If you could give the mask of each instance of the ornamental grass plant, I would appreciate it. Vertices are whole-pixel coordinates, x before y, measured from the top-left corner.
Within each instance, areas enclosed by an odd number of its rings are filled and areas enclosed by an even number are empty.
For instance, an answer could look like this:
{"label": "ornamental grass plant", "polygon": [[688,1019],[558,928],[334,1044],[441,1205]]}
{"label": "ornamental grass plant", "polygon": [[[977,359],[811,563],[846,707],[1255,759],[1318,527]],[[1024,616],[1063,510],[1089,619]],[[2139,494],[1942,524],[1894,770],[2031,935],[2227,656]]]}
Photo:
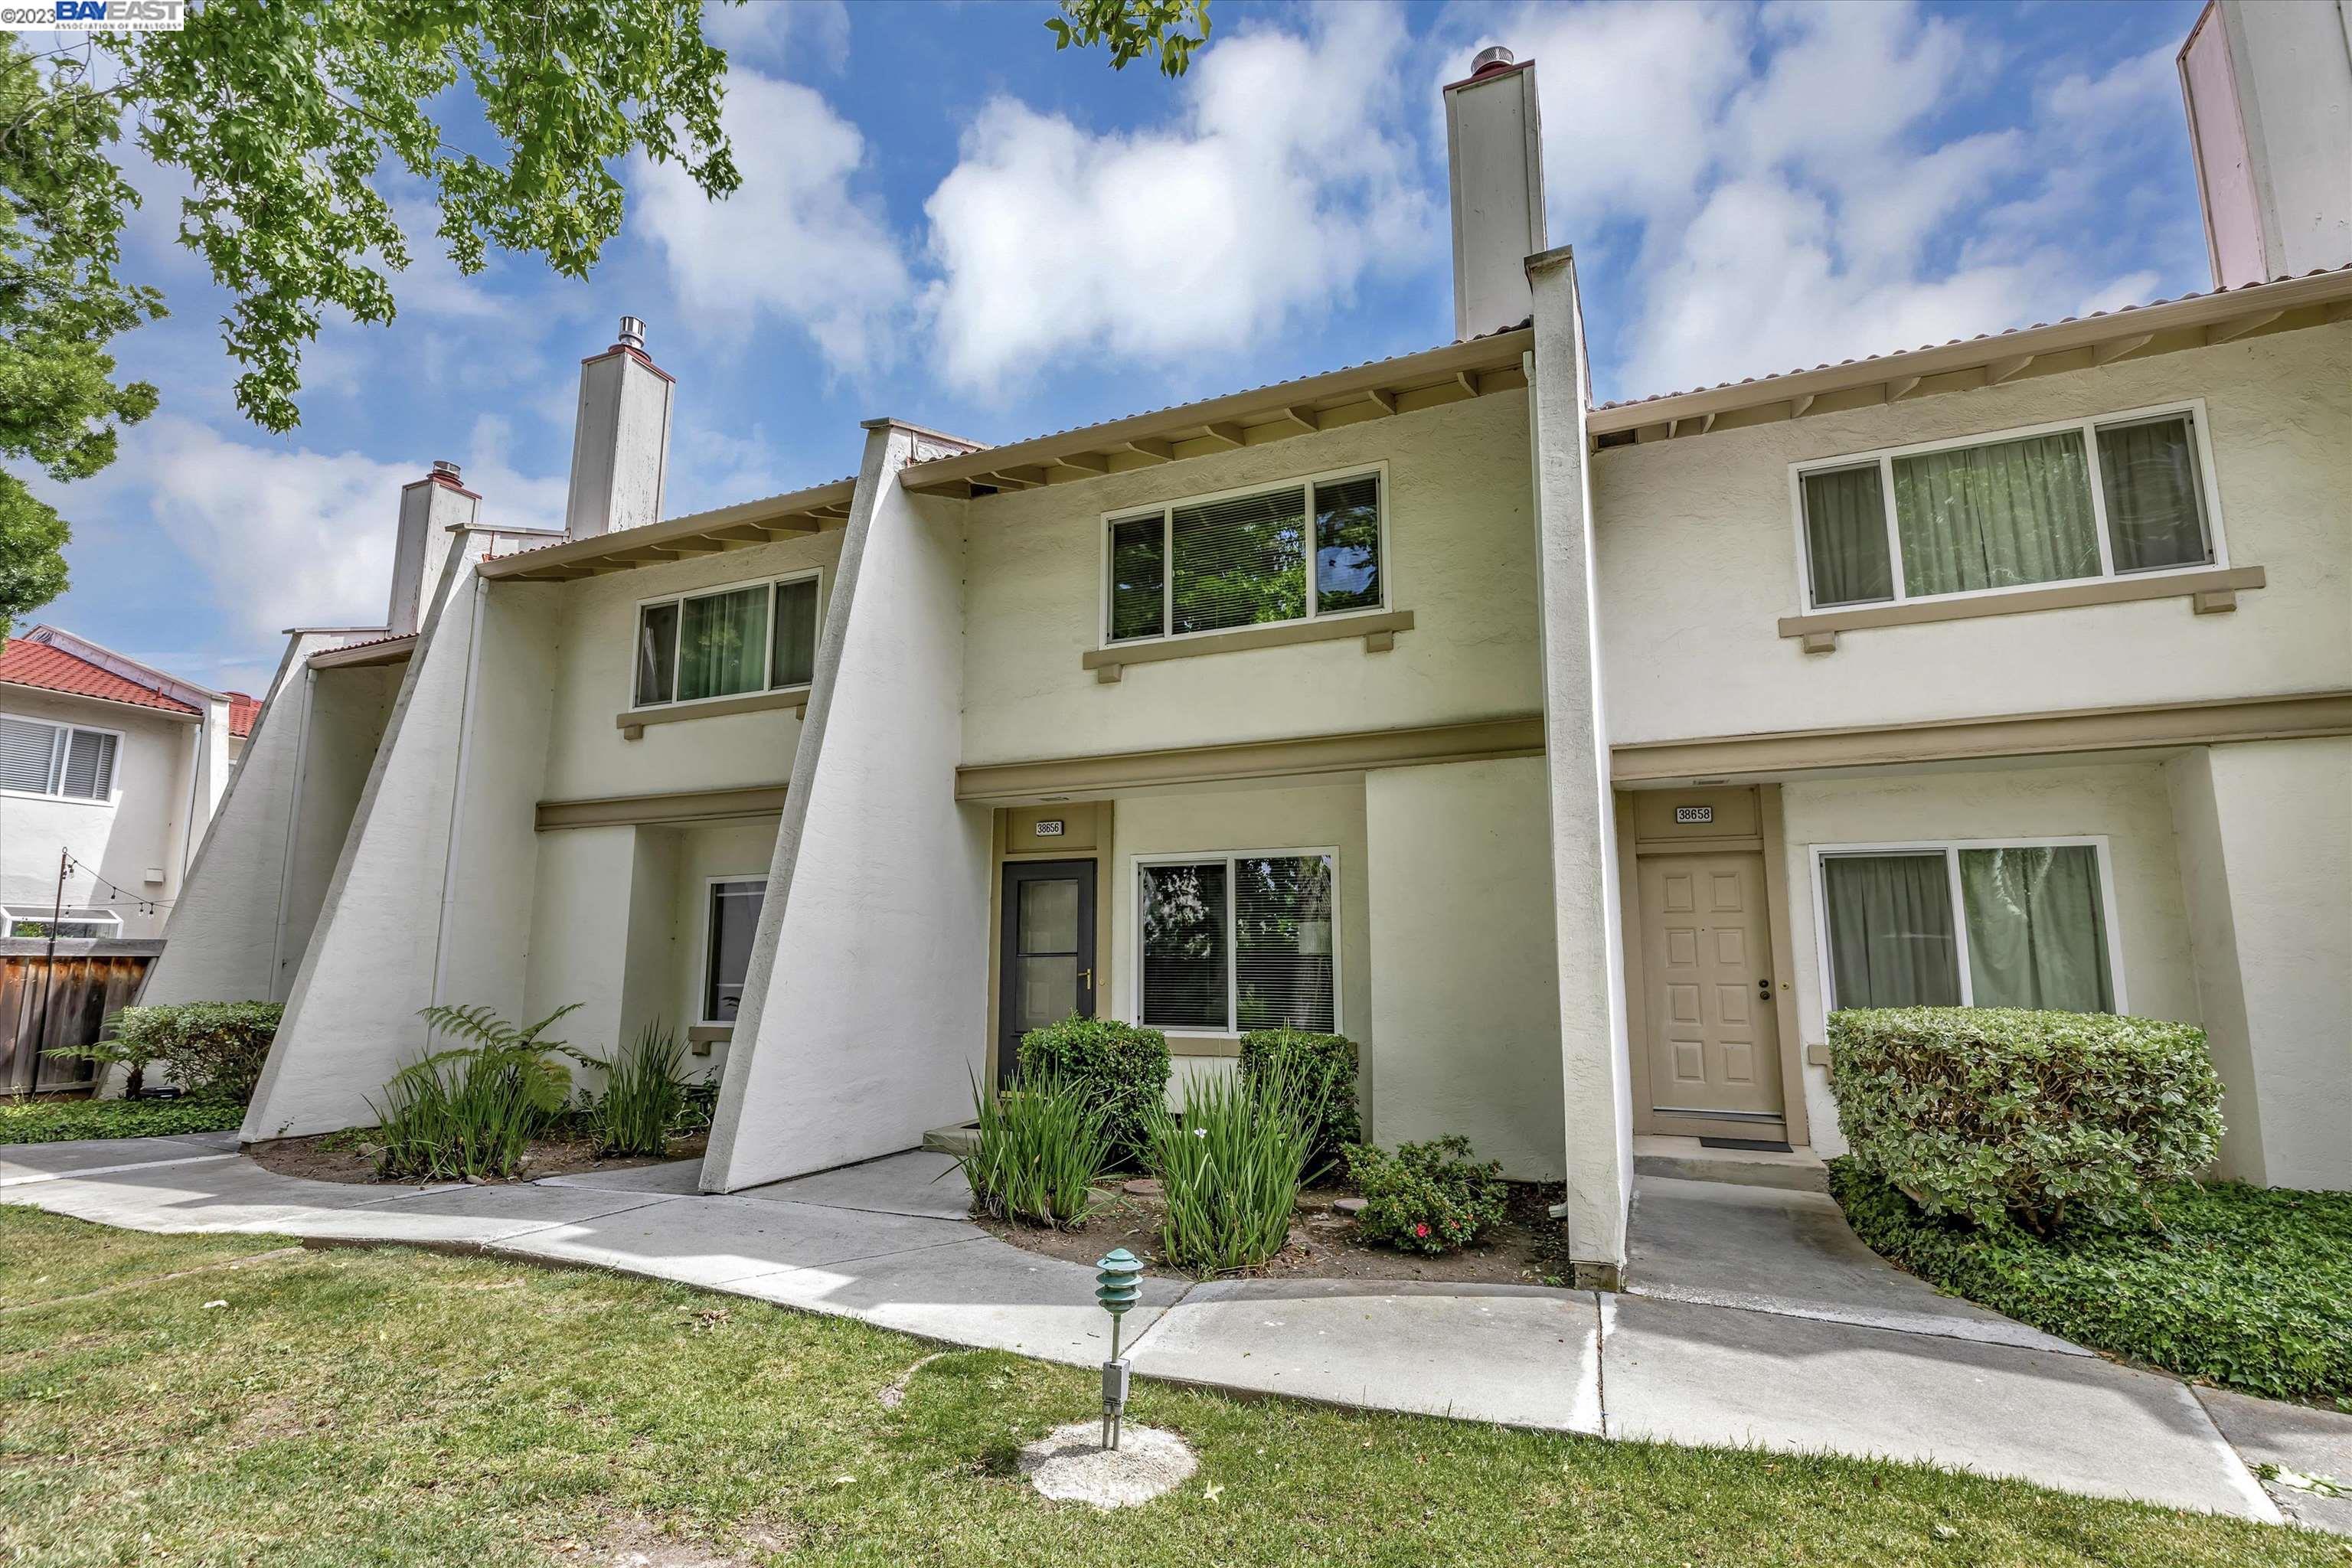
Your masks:
{"label": "ornamental grass plant", "polygon": [[959,1160],[979,1211],[1003,1220],[1052,1228],[1081,1226],[1096,1206],[1092,1185],[1111,1160],[1108,1110],[1082,1087],[1054,1073],[1024,1066],[997,1093],[987,1092],[974,1079],[972,1089],[978,1131],[972,1150]]}
{"label": "ornamental grass plant", "polygon": [[1297,1064],[1273,1064],[1255,1075],[1206,1074],[1189,1082],[1181,1117],[1157,1107],[1145,1121],[1148,1169],[1162,1184],[1161,1254],[1169,1263],[1209,1275],[1263,1265],[1286,1245],[1307,1162],[1315,1151],[1325,1111],[1325,1097]]}

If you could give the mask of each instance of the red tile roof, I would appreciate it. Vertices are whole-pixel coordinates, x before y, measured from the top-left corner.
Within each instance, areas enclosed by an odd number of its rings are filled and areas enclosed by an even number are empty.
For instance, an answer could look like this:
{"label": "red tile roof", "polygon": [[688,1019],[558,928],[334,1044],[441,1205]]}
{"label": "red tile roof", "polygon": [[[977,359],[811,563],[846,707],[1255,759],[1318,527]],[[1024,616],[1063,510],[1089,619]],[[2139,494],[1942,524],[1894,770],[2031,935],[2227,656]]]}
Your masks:
{"label": "red tile roof", "polygon": [[193,716],[200,711],[194,707],[83,659],[51,644],[11,637],[0,649],[0,684],[10,684],[93,698]]}
{"label": "red tile roof", "polygon": [[229,728],[232,737],[242,739],[249,737],[261,707],[260,700],[242,691],[231,691],[225,694],[230,699]]}

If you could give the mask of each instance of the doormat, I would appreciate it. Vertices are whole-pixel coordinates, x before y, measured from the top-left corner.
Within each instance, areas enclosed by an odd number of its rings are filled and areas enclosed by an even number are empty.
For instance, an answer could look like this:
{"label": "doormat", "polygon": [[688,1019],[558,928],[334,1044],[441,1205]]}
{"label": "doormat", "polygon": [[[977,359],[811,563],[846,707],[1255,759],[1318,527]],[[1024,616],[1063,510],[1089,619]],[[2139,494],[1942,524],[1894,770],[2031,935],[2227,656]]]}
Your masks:
{"label": "doormat", "polygon": [[1702,1137],[1699,1141],[1703,1149],[1731,1151],[1791,1152],[1791,1145],[1785,1142],[1714,1137]]}

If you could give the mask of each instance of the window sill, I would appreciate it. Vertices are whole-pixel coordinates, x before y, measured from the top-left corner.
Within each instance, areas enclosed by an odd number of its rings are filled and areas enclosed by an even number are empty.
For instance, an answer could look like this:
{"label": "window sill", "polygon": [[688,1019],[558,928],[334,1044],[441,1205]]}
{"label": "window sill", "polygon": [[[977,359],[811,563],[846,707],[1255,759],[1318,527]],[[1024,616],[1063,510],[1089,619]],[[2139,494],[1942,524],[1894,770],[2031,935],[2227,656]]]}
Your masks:
{"label": "window sill", "polygon": [[694,720],[791,709],[797,717],[803,717],[811,689],[804,687],[745,694],[741,696],[656,708],[627,710],[616,715],[615,723],[625,740],[641,740],[644,727]]}
{"label": "window sill", "polygon": [[14,789],[0,789],[0,797],[71,805],[110,807],[118,804],[117,797],[112,795],[103,797],[79,796]]}
{"label": "window sill", "polygon": [[1834,652],[1839,632],[2022,614],[2108,604],[2179,597],[2193,597],[2195,613],[2201,615],[2234,611],[2236,592],[2266,586],[2263,567],[2206,568],[2202,569],[2063,584],[1966,597],[1856,606],[1780,618],[1777,630],[1782,638],[1801,638],[1805,653]]}
{"label": "window sill", "polygon": [[1122,679],[1124,666],[1303,644],[1362,637],[1367,653],[1389,651],[1396,633],[1413,629],[1414,612],[1407,610],[1374,613],[1352,613],[1323,618],[1115,646],[1082,654],[1081,668],[1094,671],[1099,682],[1111,683]]}

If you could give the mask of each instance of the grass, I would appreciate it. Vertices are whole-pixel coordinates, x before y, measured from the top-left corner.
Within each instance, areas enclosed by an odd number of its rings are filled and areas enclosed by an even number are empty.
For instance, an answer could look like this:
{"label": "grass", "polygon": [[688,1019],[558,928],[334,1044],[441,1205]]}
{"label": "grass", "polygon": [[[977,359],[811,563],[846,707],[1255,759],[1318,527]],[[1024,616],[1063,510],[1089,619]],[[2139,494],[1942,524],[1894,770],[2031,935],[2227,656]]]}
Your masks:
{"label": "grass", "polygon": [[[314,1251],[0,1314],[0,1560],[28,1567],[268,1563],[277,1568],[611,1563],[633,1551],[693,1550],[740,1563],[1291,1564],[1841,1565],[2343,1568],[2344,1544],[2331,1538],[1888,1464],[1613,1443],[1138,1386],[1133,1417],[1181,1432],[1201,1453],[1201,1477],[1150,1508],[1111,1514],[1041,1501],[1010,1471],[1016,1447],[1059,1423],[1090,1417],[1095,1374],[989,1352],[948,1352],[849,1321],[815,1318],[652,1281],[404,1250]],[[273,1247],[273,1238],[152,1237],[0,1208],[0,1248],[14,1279],[98,1266],[125,1279]]]}
{"label": "grass", "polygon": [[245,1119],[246,1107],[232,1100],[211,1099],[148,1100],[144,1100],[34,1099],[0,1100],[0,1144],[144,1137],[237,1129]]}
{"label": "grass", "polygon": [[2045,1240],[2008,1224],[1979,1229],[1923,1215],[1906,1197],[1844,1159],[1831,1162],[1832,1188],[1858,1235],[1875,1250],[1939,1287],[2063,1337],[2182,1374],[2264,1395],[2314,1401],[2352,1410],[2352,1194],[2256,1188],[2238,1184],[2168,1183],[2152,1194],[2161,1230],[2122,1232],[2070,1225]]}

